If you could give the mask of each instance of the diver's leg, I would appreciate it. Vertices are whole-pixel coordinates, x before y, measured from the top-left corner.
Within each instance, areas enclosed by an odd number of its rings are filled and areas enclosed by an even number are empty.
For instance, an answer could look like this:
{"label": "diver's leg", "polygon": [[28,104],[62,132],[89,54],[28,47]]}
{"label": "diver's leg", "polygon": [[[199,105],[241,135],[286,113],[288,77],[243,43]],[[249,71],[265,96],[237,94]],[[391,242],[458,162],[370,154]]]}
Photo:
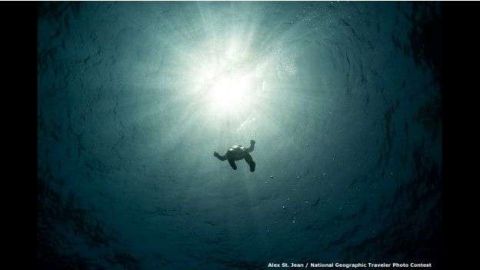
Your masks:
{"label": "diver's leg", "polygon": [[256,141],[252,140],[250,142],[250,147],[245,150],[249,153],[252,152],[253,152],[254,148],[255,142]]}
{"label": "diver's leg", "polygon": [[252,172],[256,171],[255,170],[255,167],[256,165],[251,156],[252,155],[247,154],[245,157],[246,162],[249,164],[250,170]]}
{"label": "diver's leg", "polygon": [[227,155],[222,156],[220,155],[216,152],[214,152],[214,156],[218,158],[219,160],[224,161],[227,159],[226,156]]}
{"label": "diver's leg", "polygon": [[231,167],[235,170],[237,169],[237,167],[234,160],[232,159],[228,159],[228,161]]}

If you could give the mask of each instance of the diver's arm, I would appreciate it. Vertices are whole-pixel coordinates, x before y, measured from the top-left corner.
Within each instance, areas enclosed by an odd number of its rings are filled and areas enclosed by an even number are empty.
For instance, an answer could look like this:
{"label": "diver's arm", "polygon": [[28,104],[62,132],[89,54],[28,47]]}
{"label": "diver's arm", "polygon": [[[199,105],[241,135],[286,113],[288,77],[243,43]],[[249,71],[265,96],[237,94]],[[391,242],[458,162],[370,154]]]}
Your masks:
{"label": "diver's arm", "polygon": [[226,156],[227,155],[222,156],[216,152],[214,152],[214,156],[218,158],[219,160],[224,161],[227,159]]}
{"label": "diver's arm", "polygon": [[253,152],[254,148],[255,142],[256,141],[252,140],[250,142],[250,147],[245,150],[249,153],[252,152]]}

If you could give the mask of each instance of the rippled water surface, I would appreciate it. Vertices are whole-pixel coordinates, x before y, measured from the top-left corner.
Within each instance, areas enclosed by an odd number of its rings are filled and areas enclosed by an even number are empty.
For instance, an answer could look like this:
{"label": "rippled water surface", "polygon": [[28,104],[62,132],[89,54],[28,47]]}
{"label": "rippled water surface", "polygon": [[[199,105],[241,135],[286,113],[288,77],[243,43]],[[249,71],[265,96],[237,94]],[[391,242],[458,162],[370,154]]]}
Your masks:
{"label": "rippled water surface", "polygon": [[[40,7],[38,26],[38,91],[39,259],[49,269],[186,269],[266,269],[269,262],[435,262],[439,259],[442,173],[441,99],[435,39],[438,35],[436,22],[441,14],[436,5],[406,3],[308,2],[178,3],[78,3],[46,4]],[[252,156],[258,166],[252,174],[245,162],[239,160],[236,172],[212,156],[214,151],[224,152],[233,144],[248,145],[251,138],[257,141]]]}

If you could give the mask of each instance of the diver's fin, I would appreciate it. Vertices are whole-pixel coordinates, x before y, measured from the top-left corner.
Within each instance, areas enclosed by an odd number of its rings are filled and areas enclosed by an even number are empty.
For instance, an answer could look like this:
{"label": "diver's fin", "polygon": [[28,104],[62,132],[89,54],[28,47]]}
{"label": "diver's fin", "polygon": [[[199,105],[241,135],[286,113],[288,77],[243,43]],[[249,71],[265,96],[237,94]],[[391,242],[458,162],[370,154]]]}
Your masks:
{"label": "diver's fin", "polygon": [[228,159],[228,161],[230,165],[232,168],[232,169],[236,170],[237,168],[237,167],[234,160],[232,159]]}
{"label": "diver's fin", "polygon": [[249,162],[247,161],[249,165],[251,173],[252,172],[256,171],[255,170],[256,164],[253,160]]}

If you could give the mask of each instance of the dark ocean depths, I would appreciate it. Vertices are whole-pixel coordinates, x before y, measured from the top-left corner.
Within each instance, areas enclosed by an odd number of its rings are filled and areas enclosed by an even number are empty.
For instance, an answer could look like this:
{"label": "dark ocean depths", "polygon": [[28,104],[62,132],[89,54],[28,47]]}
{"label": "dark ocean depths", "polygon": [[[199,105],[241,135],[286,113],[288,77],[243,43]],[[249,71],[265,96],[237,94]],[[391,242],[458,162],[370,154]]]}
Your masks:
{"label": "dark ocean depths", "polygon": [[[442,140],[440,52],[441,46],[441,7],[434,3],[284,2],[239,2],[111,3],[45,3],[39,8],[38,34],[38,255],[40,266],[46,269],[267,269],[267,263],[340,262],[430,262],[438,270],[442,243]],[[212,155],[215,150],[223,154],[232,144],[249,145],[250,138],[256,140],[253,158],[258,166],[252,174],[243,160],[235,171]]]}

